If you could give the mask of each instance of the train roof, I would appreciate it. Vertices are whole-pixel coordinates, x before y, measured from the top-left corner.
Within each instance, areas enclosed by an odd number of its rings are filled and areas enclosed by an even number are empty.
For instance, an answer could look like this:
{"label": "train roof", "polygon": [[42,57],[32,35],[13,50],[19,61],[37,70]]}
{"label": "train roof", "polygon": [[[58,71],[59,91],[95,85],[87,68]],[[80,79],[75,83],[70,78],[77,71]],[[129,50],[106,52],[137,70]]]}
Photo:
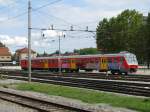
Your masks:
{"label": "train roof", "polygon": [[[124,56],[122,57],[129,55],[134,55],[134,54],[127,52],[119,52],[121,53],[111,54],[103,54],[89,55],[79,55],[65,56],[60,56],[61,59],[62,58],[82,58],[95,57],[113,57],[111,56],[115,57]],[[36,59],[40,59],[38,60],[43,59],[54,59],[59,58],[59,56],[52,56],[50,57],[40,57],[32,58],[32,60]],[[23,58],[22,60],[24,60]]]}

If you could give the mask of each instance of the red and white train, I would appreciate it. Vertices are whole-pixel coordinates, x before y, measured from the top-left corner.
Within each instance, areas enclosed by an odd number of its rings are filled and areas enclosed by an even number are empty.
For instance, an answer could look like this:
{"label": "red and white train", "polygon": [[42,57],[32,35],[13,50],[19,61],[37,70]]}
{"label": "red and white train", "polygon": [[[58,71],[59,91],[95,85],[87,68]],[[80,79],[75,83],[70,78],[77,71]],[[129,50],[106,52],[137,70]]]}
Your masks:
{"label": "red and white train", "polygon": [[[104,72],[109,71],[113,74],[119,73],[117,74],[123,74],[121,73],[127,74],[130,72],[136,72],[138,67],[138,63],[135,55],[131,53],[127,52],[119,52],[121,53],[113,54],[106,54],[88,55],[84,55],[66,56],[61,56],[60,61],[58,56],[52,57],[40,57],[34,58],[31,60],[32,70],[46,70],[58,72],[59,68],[60,67],[62,71],[67,72],[79,72],[79,70],[84,70],[88,71],[97,70],[101,72]],[[26,59],[22,59],[20,62],[21,67],[22,69],[27,70],[28,68],[28,60]]]}

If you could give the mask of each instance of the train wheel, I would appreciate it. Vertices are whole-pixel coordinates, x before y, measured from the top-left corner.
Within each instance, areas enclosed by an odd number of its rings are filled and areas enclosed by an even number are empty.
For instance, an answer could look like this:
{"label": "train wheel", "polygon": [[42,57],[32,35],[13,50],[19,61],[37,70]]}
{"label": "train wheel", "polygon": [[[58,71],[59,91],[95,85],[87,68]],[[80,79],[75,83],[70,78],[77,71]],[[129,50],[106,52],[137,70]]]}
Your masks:
{"label": "train wheel", "polygon": [[69,69],[65,69],[65,72],[68,73],[69,71]]}
{"label": "train wheel", "polygon": [[115,71],[111,71],[111,74],[114,75],[115,75],[116,72]]}
{"label": "train wheel", "polygon": [[123,74],[125,73],[120,71],[119,74],[121,75],[125,75]]}
{"label": "train wheel", "polygon": [[79,69],[76,69],[75,72],[78,73],[79,71]]}
{"label": "train wheel", "polygon": [[75,72],[73,71],[75,70],[70,70],[71,73]]}
{"label": "train wheel", "polygon": [[128,72],[124,72],[125,75],[128,75]]}
{"label": "train wheel", "polygon": [[128,72],[120,72],[121,75],[128,75]]}
{"label": "train wheel", "polygon": [[56,67],[54,71],[57,72],[59,71]]}

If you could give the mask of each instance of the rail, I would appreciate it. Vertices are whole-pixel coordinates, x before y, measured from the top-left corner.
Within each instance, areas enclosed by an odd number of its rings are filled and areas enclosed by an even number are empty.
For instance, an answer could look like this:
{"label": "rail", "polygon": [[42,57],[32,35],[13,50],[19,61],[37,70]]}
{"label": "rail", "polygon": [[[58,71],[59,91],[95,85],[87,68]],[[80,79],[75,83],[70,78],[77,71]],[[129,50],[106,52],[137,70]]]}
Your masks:
{"label": "rail", "polygon": [[35,97],[23,94],[17,93],[17,92],[4,89],[1,88],[0,91],[0,98],[4,100],[8,100],[7,101],[19,104],[29,108],[32,108],[41,112],[55,112],[53,111],[57,112],[55,111],[60,112],[92,112],[92,110],[90,110],[82,108],[78,108],[74,106],[73,108],[73,106],[69,106],[64,104],[57,103],[49,101],[48,100],[37,97]]}

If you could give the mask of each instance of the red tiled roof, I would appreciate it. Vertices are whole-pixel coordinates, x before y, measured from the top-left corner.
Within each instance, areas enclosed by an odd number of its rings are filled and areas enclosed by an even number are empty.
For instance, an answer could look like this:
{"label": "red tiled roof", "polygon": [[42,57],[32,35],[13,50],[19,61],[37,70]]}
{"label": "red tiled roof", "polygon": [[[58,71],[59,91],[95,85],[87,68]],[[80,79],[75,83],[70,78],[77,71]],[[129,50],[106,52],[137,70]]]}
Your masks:
{"label": "red tiled roof", "polygon": [[[24,48],[16,50],[17,53],[28,53],[28,48]],[[31,53],[37,53],[35,51],[31,50]]]}
{"label": "red tiled roof", "polygon": [[6,47],[0,47],[0,56],[11,56],[11,53],[10,53],[8,48]]}

